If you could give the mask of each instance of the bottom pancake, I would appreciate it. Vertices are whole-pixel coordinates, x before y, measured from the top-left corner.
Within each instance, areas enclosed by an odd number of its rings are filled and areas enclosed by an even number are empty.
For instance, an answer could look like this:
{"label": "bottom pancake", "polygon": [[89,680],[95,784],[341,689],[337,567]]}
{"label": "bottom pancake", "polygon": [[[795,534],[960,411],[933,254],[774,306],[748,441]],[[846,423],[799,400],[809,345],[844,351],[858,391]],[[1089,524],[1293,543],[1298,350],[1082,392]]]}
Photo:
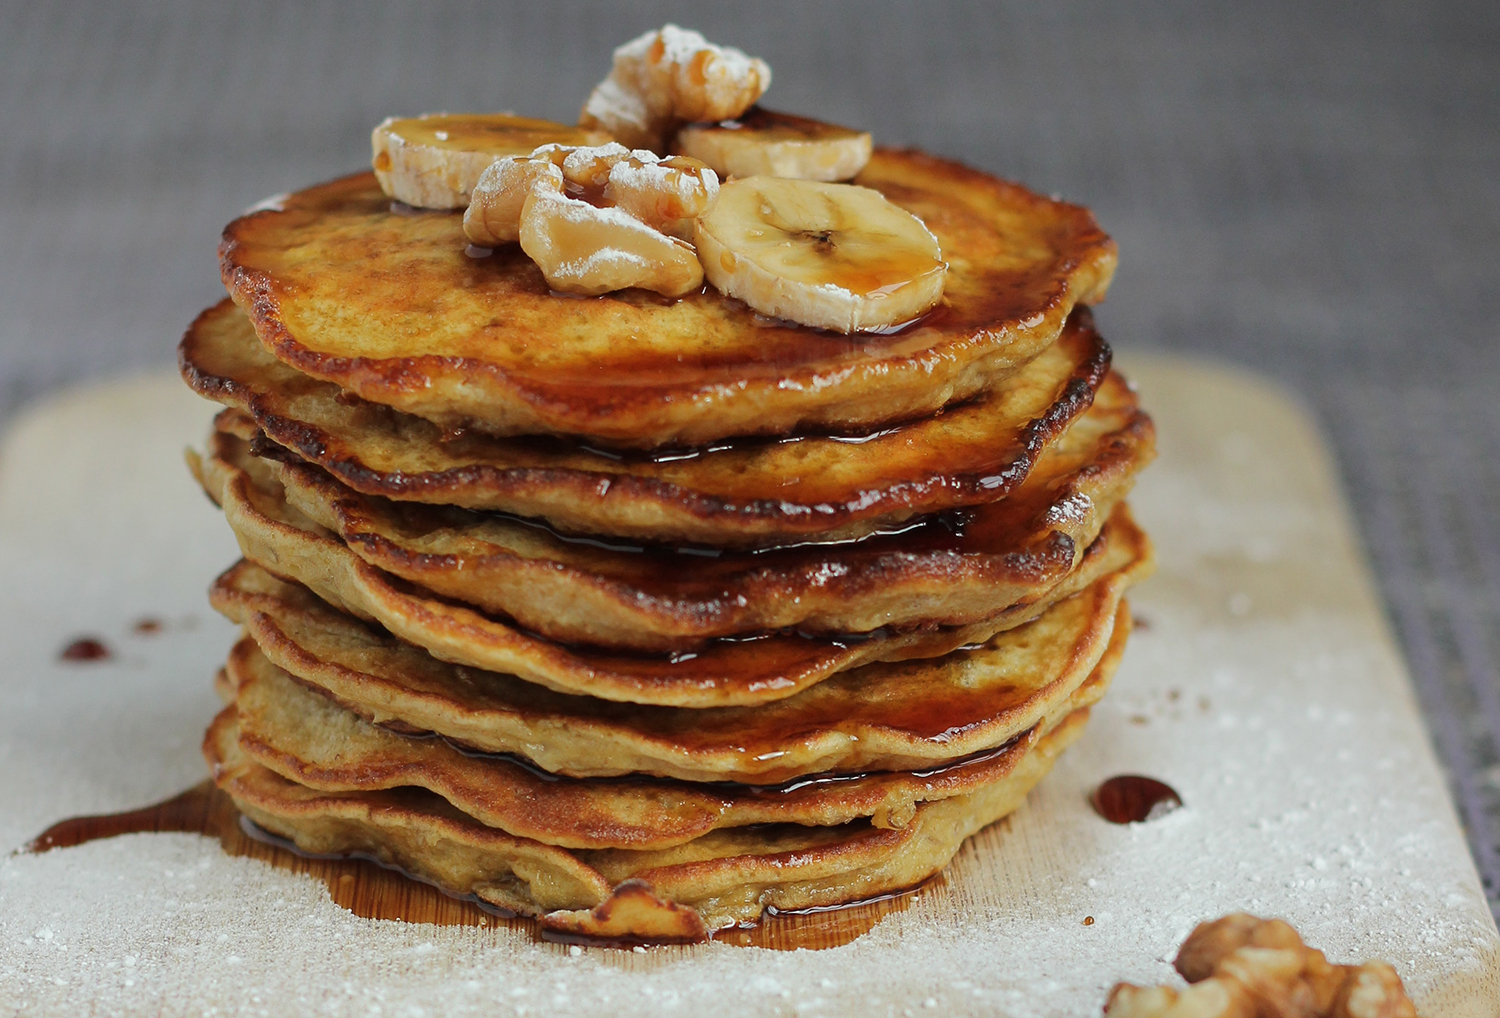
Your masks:
{"label": "bottom pancake", "polygon": [[1006,771],[968,793],[918,805],[906,827],[892,830],[861,821],[826,827],[773,824],[713,831],[685,844],[657,850],[567,850],[484,826],[429,791],[407,788],[369,792],[320,792],[292,782],[253,761],[240,749],[235,709],[227,707],[209,730],[203,747],[216,781],[250,820],[313,854],[364,854],[434,883],[451,894],[468,895],[520,914],[540,916],[544,927],[584,935],[657,940],[700,940],[709,930],[758,919],[767,906],[783,911],[843,904],[914,886],[946,865],[967,836],[1015,810],[1087,723],[1088,707],[1074,711],[1034,742],[1009,749],[1017,757]]}
{"label": "bottom pancake", "polygon": [[1045,716],[993,749],[923,770],[810,775],[777,786],[690,782],[637,775],[613,779],[575,779],[550,774],[511,756],[469,752],[441,738],[404,736],[367,721],[273,665],[247,639],[232,653],[226,670],[237,719],[239,748],[256,762],[298,784],[325,791],[373,791],[404,786],[426,788],[487,827],[566,848],[659,849],[687,843],[714,830],[772,823],[830,827],[866,818],[876,827],[900,829],[910,824],[920,804],[970,793],[1004,776],[1062,718],[1102,697],[1122,653],[1130,624],[1123,604],[1107,648],[1084,682],[1047,701]]}

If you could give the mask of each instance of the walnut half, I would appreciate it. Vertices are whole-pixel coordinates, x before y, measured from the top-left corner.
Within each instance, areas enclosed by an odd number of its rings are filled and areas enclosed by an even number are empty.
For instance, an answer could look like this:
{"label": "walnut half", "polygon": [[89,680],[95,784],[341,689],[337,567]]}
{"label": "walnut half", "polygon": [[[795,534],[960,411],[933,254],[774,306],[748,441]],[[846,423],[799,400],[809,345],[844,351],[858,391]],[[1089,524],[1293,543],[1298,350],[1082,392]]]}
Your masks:
{"label": "walnut half", "polygon": [[1263,920],[1242,912],[1199,925],[1183,943],[1174,965],[1190,986],[1182,992],[1166,986],[1138,987],[1123,982],[1113,989],[1103,1011],[1110,1018],[1416,1018],[1416,1013],[1394,968],[1376,960],[1358,965],[1331,965],[1320,951],[1307,947],[1293,928],[1282,920]]}

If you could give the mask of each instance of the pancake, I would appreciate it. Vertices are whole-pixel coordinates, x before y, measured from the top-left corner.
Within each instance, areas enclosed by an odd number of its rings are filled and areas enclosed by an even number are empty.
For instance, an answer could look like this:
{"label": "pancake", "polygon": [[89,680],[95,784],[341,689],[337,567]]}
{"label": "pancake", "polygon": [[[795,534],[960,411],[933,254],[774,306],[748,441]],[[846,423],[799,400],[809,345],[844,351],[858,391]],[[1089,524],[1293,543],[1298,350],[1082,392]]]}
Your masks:
{"label": "pancake", "polygon": [[[965,625],[819,637],[777,632],[713,640],[694,652],[651,655],[561,644],[464,605],[439,598],[366,564],[338,540],[281,500],[268,502],[243,471],[222,468],[222,460],[207,460],[201,466],[202,476],[219,502],[248,560],[281,577],[304,584],[327,603],[379,624],[399,638],[453,663],[512,674],[556,690],[627,702],[699,707],[770,702],[784,698],[837,672],[869,662],[941,655],[1032,619],[1051,602],[1084,587],[1102,574],[1149,554],[1145,538],[1118,508],[1097,539],[1075,559],[1074,543],[1061,535],[1054,543],[1054,581],[993,617]],[[210,591],[211,602],[222,611],[239,611],[229,592],[236,583],[227,573]]]}
{"label": "pancake", "polygon": [[856,429],[923,416],[997,385],[1055,341],[1074,305],[1102,300],[1115,265],[1115,246],[1086,209],[1051,200],[960,165],[913,152],[878,150],[855,182],[876,189],[923,220],[938,238],[948,267],[942,303],[922,319],[890,334],[840,335],[768,320],[710,288],[675,301],[634,289],[581,300],[551,294],[537,266],[513,244],[472,258],[456,212],[397,213],[368,172],[317,186],[229,223],[220,246],[221,275],[234,302],[246,310],[267,349],[299,371],[451,429],[471,428],[495,434],[569,434],[627,447],[697,445],[732,436],[788,434],[799,429]]}
{"label": "pancake", "polygon": [[[1074,712],[1025,752],[1009,771],[969,793],[918,805],[905,828],[878,828],[863,820],[826,828],[779,824],[717,830],[681,845],[655,850],[567,850],[483,826],[431,792],[412,788],[367,792],[323,792],[301,786],[252,761],[240,749],[233,707],[221,712],[205,737],[204,750],[217,783],[252,822],[314,854],[363,854],[401,868],[458,895],[468,895],[523,915],[542,915],[542,926],[576,933],[653,939],[701,939],[708,930],[757,919],[766,907],[789,910],[840,904],[914,886],[947,864],[967,836],[1015,809],[1087,723],[1087,709]],[[611,898],[624,894],[637,896],[636,908],[610,922]]]}
{"label": "pancake", "polygon": [[1138,558],[1027,624],[943,657],[874,664],[843,672],[786,699],[745,707],[685,708],[621,704],[556,693],[513,676],[450,665],[321,603],[306,591],[252,568],[232,571],[214,590],[215,605],[243,625],[258,649],[244,646],[237,655],[264,654],[269,661],[363,718],[403,733],[441,736],[468,750],[512,754],[552,773],[576,777],[606,777],[636,773],[693,781],[774,784],[816,774],[925,769],[994,749],[1037,723],[1082,684],[1109,650],[1120,653],[1126,633],[1115,624],[1123,591],[1149,567]]}
{"label": "pancake", "polygon": [[[254,429],[233,412],[219,420],[202,472],[212,497],[242,471],[257,504],[279,506],[272,515],[295,511],[336,535],[362,562],[431,592],[512,621],[552,640],[648,651],[699,650],[707,639],[789,628],[815,635],[868,632],[885,626],[964,625],[981,621],[1048,590],[1071,566],[1133,483],[1135,472],[1152,451],[1150,429],[1123,383],[1112,379],[1096,405],[1045,453],[1032,477],[1012,496],[961,519],[932,520],[903,533],[851,543],[816,544],[751,554],[690,549],[608,547],[597,541],[569,540],[529,521],[434,506],[404,504],[354,493],[314,466],[254,457],[240,436]],[[249,530],[238,528],[248,552],[257,543]]]}
{"label": "pancake", "polygon": [[778,786],[691,783],[634,776],[617,779],[577,779],[553,776],[513,758],[468,752],[444,740],[398,734],[364,720],[275,667],[246,640],[233,651],[226,669],[233,685],[240,749],[260,764],[301,785],[324,791],[369,791],[401,787],[426,788],[486,826],[561,847],[651,849],[683,844],[716,829],[771,823],[832,826],[867,817],[877,827],[901,828],[909,824],[919,803],[966,794],[1005,775],[1042,736],[1067,715],[1096,701],[1105,691],[1129,623],[1116,626],[1110,649],[1084,684],[1073,690],[1031,727],[981,755],[922,771],[809,776]]}
{"label": "pancake", "polygon": [[[355,490],[396,499],[502,511],[548,520],[563,531],[665,542],[697,542],[723,547],[854,537],[928,513],[991,502],[1020,486],[1038,456],[1088,409],[1107,373],[1110,355],[1086,308],[1076,309],[1060,337],[1004,384],[938,415],[865,435],[800,435],[791,439],[726,441],[704,448],[653,454],[618,453],[560,439],[499,439],[472,432],[454,436],[427,421],[361,400],[283,365],[261,348],[243,314],[226,301],[199,316],[178,348],[183,375],[201,395],[246,411],[270,440],[325,468]],[[1135,400],[1115,393],[1118,407]]]}

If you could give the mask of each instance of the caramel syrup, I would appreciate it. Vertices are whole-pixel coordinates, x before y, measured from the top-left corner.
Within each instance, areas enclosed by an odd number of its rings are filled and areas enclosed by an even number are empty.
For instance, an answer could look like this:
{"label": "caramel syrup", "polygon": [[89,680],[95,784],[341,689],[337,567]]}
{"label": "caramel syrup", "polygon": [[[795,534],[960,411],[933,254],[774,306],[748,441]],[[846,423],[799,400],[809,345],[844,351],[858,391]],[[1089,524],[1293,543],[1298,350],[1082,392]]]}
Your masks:
{"label": "caramel syrup", "polygon": [[[533,919],[514,915],[471,897],[455,897],[430,884],[366,858],[307,854],[244,819],[228,797],[207,780],[176,796],[142,809],[114,814],[76,817],[58,822],[33,840],[24,850],[39,853],[124,834],[146,832],[184,832],[216,837],[229,855],[254,858],[294,873],[305,873],[325,883],[334,902],[361,917],[450,926],[494,927],[503,925],[523,930],[540,940],[552,940]],[[916,888],[844,906],[769,914],[758,924],[718,931],[713,938],[737,946],[755,946],[779,950],[818,949],[843,946],[872,929],[886,915],[909,908],[917,891],[941,885],[941,875]]]}
{"label": "caramel syrup", "polygon": [[1157,819],[1184,806],[1181,797],[1172,787],[1156,779],[1138,775],[1122,775],[1108,779],[1096,789],[1091,798],[1092,806],[1105,819],[1116,824],[1137,823]]}
{"label": "caramel syrup", "polygon": [[738,118],[719,122],[716,126],[725,130],[753,130],[770,141],[812,142],[833,138],[856,137],[860,132],[847,128],[796,115],[768,110],[756,104]]}
{"label": "caramel syrup", "polygon": [[[441,114],[432,116],[398,120],[390,125],[391,132],[410,144],[434,146],[492,154],[497,156],[528,154],[540,145],[553,143],[580,146],[598,143],[587,130],[548,121],[505,114]],[[378,156],[375,168],[385,170],[390,168],[389,156],[382,151],[386,165],[381,167]]]}

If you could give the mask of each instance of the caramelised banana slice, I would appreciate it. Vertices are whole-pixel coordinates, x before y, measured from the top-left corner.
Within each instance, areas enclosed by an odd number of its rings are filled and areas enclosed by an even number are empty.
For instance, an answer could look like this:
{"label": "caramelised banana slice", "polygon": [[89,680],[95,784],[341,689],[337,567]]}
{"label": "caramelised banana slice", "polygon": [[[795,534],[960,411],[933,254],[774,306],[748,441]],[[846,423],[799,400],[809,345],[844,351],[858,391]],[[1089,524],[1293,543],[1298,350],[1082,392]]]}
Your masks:
{"label": "caramelised banana slice", "polygon": [[844,333],[882,328],[915,319],[940,301],[946,269],[937,240],[921,221],[874,190],[852,185],[756,176],[726,182],[708,212],[697,220],[695,240],[706,277],[716,288],[766,315]]}
{"label": "caramelised banana slice", "polygon": [[675,138],[674,151],[701,160],[721,175],[740,177],[762,175],[823,181],[849,180],[861,171],[871,157],[872,141],[871,134],[803,117],[770,111],[756,105],[737,119],[711,123],[699,123],[683,126]]}
{"label": "caramelised banana slice", "polygon": [[640,221],[620,208],[599,206],[566,196],[561,175],[556,177],[540,176],[527,195],[520,219],[519,238],[522,249],[539,267],[552,290],[590,296],[630,287],[638,287],[677,297],[702,286],[703,270],[691,246]]}
{"label": "caramelised banana slice", "polygon": [[552,143],[576,146],[599,145],[611,140],[606,132],[566,126],[555,122],[504,114],[463,114],[433,113],[414,118],[387,118],[372,132],[373,168],[385,194],[410,205],[427,208],[458,208],[468,206],[471,192],[486,168],[499,157],[531,153],[539,146]]}

